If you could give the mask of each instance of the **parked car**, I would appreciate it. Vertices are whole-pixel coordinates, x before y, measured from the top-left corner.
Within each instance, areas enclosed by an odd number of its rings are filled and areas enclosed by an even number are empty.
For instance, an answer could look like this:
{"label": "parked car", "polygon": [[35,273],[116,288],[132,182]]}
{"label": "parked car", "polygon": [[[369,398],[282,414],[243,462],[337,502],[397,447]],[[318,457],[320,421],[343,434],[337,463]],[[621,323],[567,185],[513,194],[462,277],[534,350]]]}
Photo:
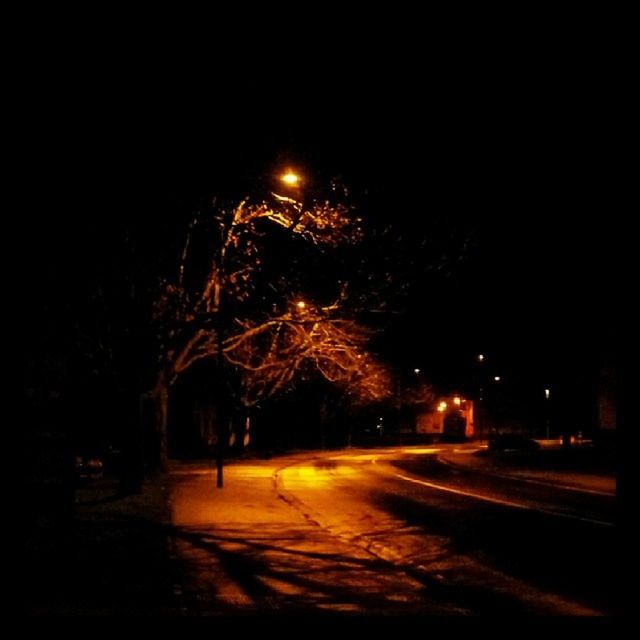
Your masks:
{"label": "parked car", "polygon": [[108,476],[117,474],[120,467],[122,454],[120,449],[111,443],[105,442],[94,443],[77,446],[75,451],[75,475],[78,482],[82,483]]}
{"label": "parked car", "polygon": [[75,458],[75,468],[77,481],[84,482],[97,479],[102,477],[104,473],[104,464],[102,460],[94,456],[88,455],[77,455]]}
{"label": "parked car", "polygon": [[537,451],[540,447],[539,443],[532,439],[521,434],[499,434],[489,439],[488,448],[491,451],[521,451],[530,452]]}

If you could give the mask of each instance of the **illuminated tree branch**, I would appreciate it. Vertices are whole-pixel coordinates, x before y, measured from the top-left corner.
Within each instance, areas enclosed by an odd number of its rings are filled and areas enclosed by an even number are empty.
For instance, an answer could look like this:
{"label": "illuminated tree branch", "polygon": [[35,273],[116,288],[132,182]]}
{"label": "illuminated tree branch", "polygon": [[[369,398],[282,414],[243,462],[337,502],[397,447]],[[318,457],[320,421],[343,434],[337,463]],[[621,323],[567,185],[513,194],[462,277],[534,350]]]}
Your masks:
{"label": "illuminated tree branch", "polygon": [[[360,222],[345,205],[332,205],[328,201],[306,205],[274,193],[274,201],[253,203],[246,199],[233,208],[213,207],[208,224],[200,213],[190,222],[175,282],[164,281],[153,312],[159,344],[158,375],[151,395],[156,400],[161,456],[166,463],[166,426],[168,391],[180,375],[201,360],[210,359],[225,363],[239,381],[240,401],[247,407],[290,387],[298,377],[317,374],[339,387],[354,402],[378,401],[388,395],[389,386],[386,371],[365,352],[370,333],[345,314],[346,283],[340,284],[338,298],[331,304],[298,306],[290,297],[286,280],[265,281],[262,271],[269,229],[281,228],[292,240],[299,238],[314,245],[334,248],[361,240]],[[202,242],[210,248],[202,269]],[[196,230],[201,243],[196,244]]]}

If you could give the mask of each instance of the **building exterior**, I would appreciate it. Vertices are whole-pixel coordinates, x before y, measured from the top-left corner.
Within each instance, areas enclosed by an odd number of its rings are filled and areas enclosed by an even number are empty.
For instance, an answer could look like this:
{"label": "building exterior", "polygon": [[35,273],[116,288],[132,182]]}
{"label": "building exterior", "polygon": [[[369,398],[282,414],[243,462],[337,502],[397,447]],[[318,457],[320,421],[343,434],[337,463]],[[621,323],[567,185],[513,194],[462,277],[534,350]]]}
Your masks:
{"label": "building exterior", "polygon": [[475,431],[474,418],[474,401],[456,395],[438,398],[431,408],[416,415],[416,433],[458,440],[473,437]]}

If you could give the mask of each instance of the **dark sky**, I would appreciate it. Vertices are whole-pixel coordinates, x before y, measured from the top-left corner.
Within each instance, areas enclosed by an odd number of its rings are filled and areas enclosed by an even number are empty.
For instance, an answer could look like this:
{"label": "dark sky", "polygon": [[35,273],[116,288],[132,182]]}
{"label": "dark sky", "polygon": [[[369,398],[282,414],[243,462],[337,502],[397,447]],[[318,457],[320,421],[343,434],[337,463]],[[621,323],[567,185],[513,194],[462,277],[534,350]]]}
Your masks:
{"label": "dark sky", "polygon": [[474,249],[450,279],[417,287],[408,315],[398,324],[399,348],[427,369],[454,369],[478,350],[499,352],[519,362],[536,361],[542,370],[561,352],[575,354],[603,341],[615,328],[612,293],[616,286],[614,241],[617,216],[613,202],[617,177],[610,161],[612,134],[598,89],[587,71],[563,83],[561,73],[548,82],[538,74],[516,81],[510,76],[484,84],[479,80],[438,94],[411,83],[342,88],[305,92],[255,90],[236,95],[233,91],[207,90],[185,78],[176,83],[135,84],[133,77],[74,90],[56,110],[42,114],[37,123],[35,161],[38,184],[29,199],[37,225],[26,220],[33,256],[28,268],[78,281],[77,264],[90,268],[108,256],[111,239],[124,222],[140,229],[178,229],[200,197],[215,192],[238,193],[285,161],[297,164],[319,179],[337,175],[366,195],[370,213],[416,233],[430,230],[434,219],[470,231]]}

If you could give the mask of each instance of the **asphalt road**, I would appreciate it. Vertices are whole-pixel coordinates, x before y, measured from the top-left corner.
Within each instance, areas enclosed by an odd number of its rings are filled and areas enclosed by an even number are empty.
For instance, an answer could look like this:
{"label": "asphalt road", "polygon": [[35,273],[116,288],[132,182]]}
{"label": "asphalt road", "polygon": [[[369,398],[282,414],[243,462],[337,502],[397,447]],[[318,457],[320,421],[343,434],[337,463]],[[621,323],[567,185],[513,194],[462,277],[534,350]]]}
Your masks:
{"label": "asphalt road", "polygon": [[373,452],[347,452],[284,463],[276,472],[277,486],[284,500],[330,534],[362,548],[422,583],[430,597],[454,604],[463,613],[612,614],[617,612],[620,565],[615,496],[607,496],[476,473],[438,460],[438,452],[399,448]]}
{"label": "asphalt road", "polygon": [[216,489],[211,464],[175,469],[169,483],[171,519],[164,531],[170,544],[176,582],[174,586],[178,609],[188,615],[331,613],[362,615],[503,615],[570,616],[609,615],[619,613],[621,561],[615,496],[489,475],[456,465],[456,447],[386,449],[299,453],[267,460],[235,461],[226,467],[224,489]]}

